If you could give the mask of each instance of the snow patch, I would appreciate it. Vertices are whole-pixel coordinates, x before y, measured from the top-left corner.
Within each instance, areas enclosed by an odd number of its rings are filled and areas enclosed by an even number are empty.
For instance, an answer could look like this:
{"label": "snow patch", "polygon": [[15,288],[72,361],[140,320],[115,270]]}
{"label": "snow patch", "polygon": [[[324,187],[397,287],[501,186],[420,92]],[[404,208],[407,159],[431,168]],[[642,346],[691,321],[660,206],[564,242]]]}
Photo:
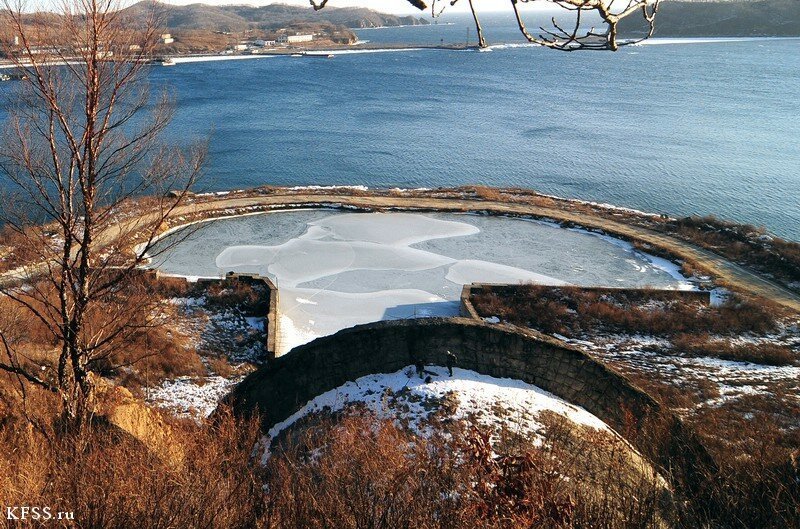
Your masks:
{"label": "snow patch", "polygon": [[458,368],[453,368],[453,376],[449,377],[446,367],[425,366],[426,373],[431,379],[429,383],[416,375],[413,365],[392,373],[364,376],[317,396],[290,417],[272,427],[262,441],[263,453],[262,462],[266,463],[270,456],[269,448],[273,439],[300,419],[313,413],[326,411],[333,412],[341,411],[349,404],[362,403],[380,419],[389,419],[406,425],[417,434],[428,436],[433,432],[429,422],[431,415],[442,408],[436,404],[445,401],[455,405],[449,418],[457,420],[472,419],[485,426],[498,429],[506,428],[531,438],[534,443],[542,443],[544,427],[538,416],[545,411],[553,412],[577,424],[601,430],[612,431],[605,423],[587,411],[535,386],[516,379],[497,378]]}
{"label": "snow patch", "polygon": [[233,386],[239,382],[242,378],[229,379],[219,376],[212,376],[208,377],[180,377],[170,380],[166,380],[159,386],[148,389],[147,401],[171,411],[178,417],[186,417],[198,419],[207,418],[217,406],[221,398],[229,392]]}

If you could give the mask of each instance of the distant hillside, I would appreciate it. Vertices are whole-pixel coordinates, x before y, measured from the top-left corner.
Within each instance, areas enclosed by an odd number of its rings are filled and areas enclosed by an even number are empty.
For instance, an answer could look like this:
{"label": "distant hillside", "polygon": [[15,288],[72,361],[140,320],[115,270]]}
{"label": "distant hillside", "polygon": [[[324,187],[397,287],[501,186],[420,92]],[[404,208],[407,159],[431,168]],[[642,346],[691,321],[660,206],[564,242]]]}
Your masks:
{"label": "distant hillside", "polygon": [[[326,8],[320,11],[315,11],[309,7],[302,7],[276,4],[259,7],[243,5],[231,5],[215,6],[199,3],[183,6],[163,5],[166,15],[166,25],[171,30],[206,30],[239,32],[248,29],[274,30],[281,27],[303,23],[329,23],[350,28],[428,24],[427,20],[411,16],[399,16],[381,13],[365,8]],[[126,9],[131,14],[144,13],[148,5],[145,1]]]}
{"label": "distant hillside", "polygon": [[[661,5],[656,20],[655,37],[713,37],[736,36],[800,36],[800,0],[748,0],[710,1],[677,1],[665,0]],[[626,36],[640,34],[643,30],[643,24],[633,15],[620,22],[620,34]]]}

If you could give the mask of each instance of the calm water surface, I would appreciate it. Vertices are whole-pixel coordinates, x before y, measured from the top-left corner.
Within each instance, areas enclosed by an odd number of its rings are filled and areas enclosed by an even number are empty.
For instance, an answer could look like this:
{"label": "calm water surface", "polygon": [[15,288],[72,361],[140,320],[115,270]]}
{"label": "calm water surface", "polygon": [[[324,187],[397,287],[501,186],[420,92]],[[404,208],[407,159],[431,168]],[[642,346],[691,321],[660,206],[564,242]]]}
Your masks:
{"label": "calm water surface", "polygon": [[[169,134],[181,141],[211,138],[206,188],[215,190],[271,184],[288,185],[361,184],[376,187],[428,187],[474,184],[530,187],[542,192],[674,214],[714,214],[767,227],[775,233],[800,241],[800,40],[786,39],[694,44],[678,43],[632,47],[617,53],[562,53],[531,47],[499,46],[489,53],[427,50],[337,55],[334,59],[278,58],[185,64],[152,70],[152,84],[172,90],[179,106]],[[364,41],[417,43],[462,42],[467,38],[467,22],[459,18],[451,25],[367,30],[358,33]],[[518,42],[514,28],[492,18],[486,26],[490,42]]]}

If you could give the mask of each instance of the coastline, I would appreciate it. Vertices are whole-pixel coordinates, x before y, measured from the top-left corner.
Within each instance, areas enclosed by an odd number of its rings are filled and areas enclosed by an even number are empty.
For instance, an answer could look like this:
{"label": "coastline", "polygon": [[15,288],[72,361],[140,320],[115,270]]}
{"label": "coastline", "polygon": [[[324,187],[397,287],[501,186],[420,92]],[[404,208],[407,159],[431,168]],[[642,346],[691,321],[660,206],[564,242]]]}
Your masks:
{"label": "coastline", "polygon": [[692,268],[716,279],[716,284],[769,299],[794,311],[800,312],[800,295],[762,275],[713,252],[681,239],[654,230],[645,226],[666,219],[646,213],[641,214],[613,206],[589,205],[584,201],[546,198],[557,203],[547,206],[521,202],[509,202],[465,197],[463,190],[454,189],[423,191],[362,190],[334,187],[314,189],[278,188],[232,192],[224,195],[207,195],[194,197],[196,201],[181,208],[177,216],[189,218],[169,227],[178,229],[192,222],[248,214],[312,207],[328,207],[366,211],[431,211],[473,213],[504,215],[556,222],[567,228],[583,229],[593,234],[610,236],[633,245],[637,251],[674,263],[681,262],[690,264]]}
{"label": "coastline", "polygon": [[[368,41],[360,41],[353,45],[344,45],[337,47],[311,48],[275,48],[264,52],[248,54],[179,54],[170,56],[176,64],[236,60],[242,60],[302,54],[306,56],[346,55],[370,53],[403,52],[412,52],[432,50],[449,51],[477,50],[477,46],[461,44],[437,44],[383,43],[379,44]],[[637,47],[648,46],[701,44],[739,43],[800,40],[800,36],[763,36],[755,37],[733,36],[731,37],[654,37],[633,46]],[[539,45],[526,42],[501,43],[489,44],[487,49],[495,51],[499,50],[519,48],[539,48]],[[0,70],[12,69],[16,67],[3,58],[0,62]],[[79,64],[79,61],[58,61],[57,64]],[[381,28],[358,28],[360,29],[383,29]],[[425,26],[407,26],[411,27],[427,27]]]}
{"label": "coastline", "polygon": [[[669,217],[637,212],[628,209],[542,195],[530,190],[471,187],[418,190],[366,189],[362,187],[269,187],[196,195],[175,210],[171,221],[158,236],[198,222],[208,222],[217,218],[284,210],[325,207],[361,211],[390,211],[471,213],[503,215],[555,222],[566,228],[577,228],[630,243],[637,251],[687,265],[694,273],[713,278],[716,285],[769,300],[794,312],[800,312],[800,293],[793,291],[758,271],[733,261],[709,249],[659,229],[670,222]],[[129,236],[130,243],[120,250],[132,251],[143,243],[136,235],[155,220],[154,214],[141,210],[143,202],[131,204],[131,209],[120,213],[123,220],[107,228],[97,239],[102,245],[115,245],[123,235]],[[12,281],[13,277],[10,271],[0,275],[0,280]]]}
{"label": "coastline", "polygon": [[[601,232],[596,231],[580,226],[566,227],[550,219],[511,215],[499,215],[500,217],[509,218],[551,226],[600,238],[633,253],[647,261],[654,267],[666,273],[679,282],[673,290],[699,290],[699,286],[702,282],[695,278],[688,277],[681,272],[681,263],[638,250],[632,242]],[[218,216],[213,216],[175,225],[159,235],[154,239],[153,244],[183,229],[200,224],[230,219],[260,215],[277,214],[288,211],[329,210],[333,212],[344,212],[349,208],[332,204],[321,204],[317,206],[305,206],[282,209],[277,208],[273,209]],[[172,274],[159,271],[159,275],[165,277],[178,277],[186,279],[191,282],[200,279],[218,279],[222,276],[203,276]],[[457,215],[484,215],[480,212],[470,211],[453,213]],[[152,265],[152,258],[145,253],[148,265]],[[140,243],[134,250],[138,254],[144,243]],[[157,266],[150,269],[158,270]]]}

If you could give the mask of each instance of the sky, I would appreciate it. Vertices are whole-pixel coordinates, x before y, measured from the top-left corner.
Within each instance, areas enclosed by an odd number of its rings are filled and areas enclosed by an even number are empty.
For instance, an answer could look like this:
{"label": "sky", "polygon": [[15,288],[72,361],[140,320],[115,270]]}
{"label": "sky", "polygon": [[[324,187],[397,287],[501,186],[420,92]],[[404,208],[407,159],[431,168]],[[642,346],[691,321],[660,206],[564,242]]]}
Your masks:
{"label": "sky", "polygon": [[[394,14],[414,14],[418,16],[430,15],[430,8],[425,11],[421,11],[415,8],[406,0],[329,0],[328,7],[366,7],[380,12]],[[249,5],[260,6],[277,3],[294,5],[312,9],[308,0],[157,0],[168,5],[185,5],[199,3],[211,5]],[[481,13],[496,11],[502,11],[511,12],[510,0],[473,0],[477,11]],[[24,5],[23,11],[50,11],[57,10],[61,0],[21,0]],[[449,6],[450,0],[436,0],[436,9],[438,14],[442,7],[446,7],[445,13],[469,13],[469,0],[459,0],[455,6]],[[553,8],[553,4],[545,1],[533,2],[520,4],[523,11]],[[140,0],[118,0],[122,6],[132,5]],[[423,0],[430,6],[431,0]]]}
{"label": "sky", "polygon": [[[398,14],[422,13],[409,4],[407,0],[329,0],[328,7],[367,7],[380,12]],[[176,5],[184,5],[194,3],[203,3],[213,5],[236,4],[263,5],[274,3],[280,3],[310,7],[309,0],[281,0],[277,1],[269,0],[165,0],[165,3]],[[483,11],[496,10],[509,6],[509,0],[474,0],[477,8]],[[468,12],[468,0],[460,0],[455,6],[447,6],[447,12]],[[440,0],[442,4],[449,3],[449,0]],[[427,5],[432,0],[426,0]]]}

